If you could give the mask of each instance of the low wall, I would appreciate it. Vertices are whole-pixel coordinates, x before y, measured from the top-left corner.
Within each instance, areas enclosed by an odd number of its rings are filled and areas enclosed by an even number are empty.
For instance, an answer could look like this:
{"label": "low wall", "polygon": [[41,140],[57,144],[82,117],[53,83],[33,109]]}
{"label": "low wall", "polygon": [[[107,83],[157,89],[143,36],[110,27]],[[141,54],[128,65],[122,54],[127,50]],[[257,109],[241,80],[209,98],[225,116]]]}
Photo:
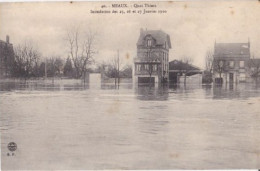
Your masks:
{"label": "low wall", "polygon": [[[186,77],[186,84],[202,84],[202,74],[195,74],[197,75],[187,76]],[[180,76],[179,82],[182,84],[185,82],[185,76]]]}
{"label": "low wall", "polygon": [[[115,84],[115,78],[104,78],[103,80],[102,78],[102,82],[101,80],[102,84]],[[119,81],[120,84],[128,84],[132,83],[132,78],[120,78]],[[118,82],[118,79],[116,79],[116,82]]]}

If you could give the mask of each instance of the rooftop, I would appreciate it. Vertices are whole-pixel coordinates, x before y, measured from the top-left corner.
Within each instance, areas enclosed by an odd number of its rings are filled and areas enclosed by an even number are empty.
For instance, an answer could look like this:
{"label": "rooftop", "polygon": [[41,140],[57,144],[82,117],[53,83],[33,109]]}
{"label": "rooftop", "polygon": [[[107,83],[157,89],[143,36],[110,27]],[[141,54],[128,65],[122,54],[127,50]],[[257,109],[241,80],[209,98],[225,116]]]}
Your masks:
{"label": "rooftop", "polygon": [[220,56],[221,55],[249,55],[250,53],[250,43],[216,43],[215,46],[215,50],[214,55]]}
{"label": "rooftop", "polygon": [[169,64],[169,70],[188,70],[199,71],[197,72],[201,71],[201,69],[191,64],[188,64],[183,62],[179,60],[172,60],[174,61],[170,61]]}
{"label": "rooftop", "polygon": [[170,49],[171,48],[171,44],[170,37],[168,34],[161,30],[145,30],[141,29],[139,38],[137,44],[137,45],[141,45],[143,44],[143,40],[145,36],[150,35],[155,39],[156,39],[156,43],[160,45],[164,45],[165,42],[167,42]]}

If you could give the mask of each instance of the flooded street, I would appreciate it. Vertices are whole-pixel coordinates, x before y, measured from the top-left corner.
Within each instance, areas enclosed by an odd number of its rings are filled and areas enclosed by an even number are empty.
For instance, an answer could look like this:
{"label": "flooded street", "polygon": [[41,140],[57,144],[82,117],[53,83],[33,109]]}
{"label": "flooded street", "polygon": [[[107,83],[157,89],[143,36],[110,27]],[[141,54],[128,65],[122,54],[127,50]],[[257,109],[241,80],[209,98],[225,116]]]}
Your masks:
{"label": "flooded street", "polygon": [[[146,86],[135,87],[130,84],[120,85],[120,89],[115,89],[113,84],[99,88],[84,86],[80,82],[73,81],[59,84],[45,83],[25,83],[1,82],[0,104],[1,112],[0,116],[2,169],[127,169],[239,169],[243,168],[252,169],[260,168],[260,87],[253,84],[224,85],[220,87],[202,85],[198,86],[187,85],[185,89],[183,86],[168,86],[157,88]],[[9,142],[14,142],[18,145],[14,156],[7,156],[8,150],[7,146]]]}

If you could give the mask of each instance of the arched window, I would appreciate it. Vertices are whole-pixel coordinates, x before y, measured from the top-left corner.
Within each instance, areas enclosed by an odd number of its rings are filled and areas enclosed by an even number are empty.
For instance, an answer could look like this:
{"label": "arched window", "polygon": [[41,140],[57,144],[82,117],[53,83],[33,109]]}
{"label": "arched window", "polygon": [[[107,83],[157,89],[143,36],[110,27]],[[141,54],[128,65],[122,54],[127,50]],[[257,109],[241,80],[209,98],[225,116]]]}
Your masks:
{"label": "arched window", "polygon": [[150,47],[152,46],[152,41],[153,40],[149,39],[147,41],[147,46]]}

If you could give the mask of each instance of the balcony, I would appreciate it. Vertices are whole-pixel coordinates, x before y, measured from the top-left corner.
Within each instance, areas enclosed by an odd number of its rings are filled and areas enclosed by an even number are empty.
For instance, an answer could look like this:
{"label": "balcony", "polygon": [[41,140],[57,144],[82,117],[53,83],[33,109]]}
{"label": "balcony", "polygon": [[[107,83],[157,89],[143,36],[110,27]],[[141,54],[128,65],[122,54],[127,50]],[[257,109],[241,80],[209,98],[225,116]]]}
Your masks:
{"label": "balcony", "polygon": [[147,63],[160,64],[161,62],[159,58],[148,59],[146,58],[139,58],[135,57],[134,59],[134,63]]}
{"label": "balcony", "polygon": [[[135,73],[135,75],[150,75],[149,72],[148,70],[139,70],[141,71],[136,70]],[[151,75],[158,75],[159,71],[158,70],[156,71],[152,71],[152,74]]]}

